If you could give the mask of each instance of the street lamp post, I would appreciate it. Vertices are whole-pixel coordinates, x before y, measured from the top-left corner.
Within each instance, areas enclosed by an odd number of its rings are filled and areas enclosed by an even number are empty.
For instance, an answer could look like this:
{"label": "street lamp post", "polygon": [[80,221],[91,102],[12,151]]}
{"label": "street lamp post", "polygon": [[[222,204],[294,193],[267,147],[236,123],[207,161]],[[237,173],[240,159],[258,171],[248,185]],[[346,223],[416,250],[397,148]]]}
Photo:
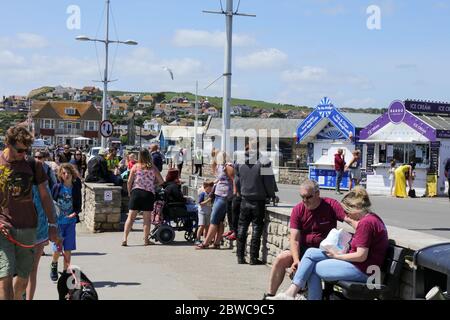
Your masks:
{"label": "street lamp post", "polygon": [[[105,62],[104,79],[100,82],[103,82],[104,86],[103,94],[102,117],[102,121],[107,120],[107,112],[108,82],[109,84],[108,76],[109,44],[113,43],[131,45],[137,45],[138,43],[132,40],[120,41],[119,40],[115,41],[109,40],[109,18],[110,4],[110,0],[106,0],[107,9],[106,10],[107,14],[106,25],[106,39],[92,39],[86,36],[79,36],[75,39],[81,41],[86,41],[101,42],[105,44]],[[106,149],[106,139],[102,135],[101,142],[101,147]]]}

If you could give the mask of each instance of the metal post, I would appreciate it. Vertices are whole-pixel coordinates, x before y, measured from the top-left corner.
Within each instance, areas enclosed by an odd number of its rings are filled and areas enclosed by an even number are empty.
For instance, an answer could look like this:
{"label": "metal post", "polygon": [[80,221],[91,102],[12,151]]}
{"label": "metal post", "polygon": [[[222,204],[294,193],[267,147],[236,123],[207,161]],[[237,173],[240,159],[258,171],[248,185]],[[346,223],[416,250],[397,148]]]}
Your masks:
{"label": "metal post", "polygon": [[223,78],[224,76],[224,94],[222,108],[222,134],[221,149],[231,156],[230,129],[230,120],[231,98],[231,87],[232,65],[232,42],[233,20],[234,15],[250,17],[256,17],[255,15],[238,13],[239,5],[237,10],[233,13],[233,0],[227,0],[226,11],[202,11],[206,13],[219,14],[224,14],[226,18],[226,36],[227,40],[225,46],[225,64]]}
{"label": "metal post", "polygon": [[[102,121],[106,120],[107,118],[107,108],[108,86],[108,64],[109,56],[108,58],[109,48],[109,16],[110,0],[106,0],[107,5],[106,12],[107,10],[106,28],[105,49],[105,56],[106,54],[105,62],[104,81],[103,79],[104,85],[103,96],[102,117]],[[106,148],[106,138],[102,136],[101,139],[101,146],[102,148]]]}
{"label": "metal post", "polygon": [[233,14],[233,0],[227,0],[226,12],[225,16],[226,20],[226,36],[224,70],[224,94],[222,108],[222,143],[221,147],[222,151],[225,151],[228,156],[231,156],[231,151],[229,138],[230,132],[230,117],[231,97],[232,55],[232,48]]}
{"label": "metal post", "polygon": [[196,81],[195,101],[195,110],[194,137],[194,144],[192,156],[192,161],[191,172],[193,172],[196,163],[195,162],[197,157],[198,141],[198,81]]}

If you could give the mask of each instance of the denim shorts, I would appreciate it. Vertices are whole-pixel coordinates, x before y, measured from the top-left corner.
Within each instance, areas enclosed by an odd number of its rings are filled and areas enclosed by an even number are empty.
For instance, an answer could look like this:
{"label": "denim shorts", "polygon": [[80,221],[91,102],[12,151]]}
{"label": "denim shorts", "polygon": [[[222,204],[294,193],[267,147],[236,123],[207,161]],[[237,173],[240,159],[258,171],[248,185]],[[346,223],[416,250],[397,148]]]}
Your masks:
{"label": "denim shorts", "polygon": [[227,203],[228,201],[226,197],[221,197],[216,195],[215,198],[212,209],[211,218],[211,224],[218,225],[222,222],[224,221],[226,215],[227,209]]}
{"label": "denim shorts", "polygon": [[76,250],[76,223],[74,222],[75,223],[65,224],[58,224],[58,230],[59,234],[63,239],[62,248],[58,248],[55,243],[51,242],[53,252],[60,252],[61,250],[66,251],[71,251]]}

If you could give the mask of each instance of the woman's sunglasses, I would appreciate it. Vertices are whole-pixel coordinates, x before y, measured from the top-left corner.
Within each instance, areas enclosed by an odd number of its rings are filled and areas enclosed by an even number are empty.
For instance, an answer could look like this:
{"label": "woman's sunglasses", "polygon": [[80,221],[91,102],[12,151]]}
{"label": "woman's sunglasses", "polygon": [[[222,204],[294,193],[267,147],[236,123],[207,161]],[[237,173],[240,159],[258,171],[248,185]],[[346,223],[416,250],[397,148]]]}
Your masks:
{"label": "woman's sunglasses", "polygon": [[33,158],[38,159],[42,159],[44,157],[40,156],[36,156]]}
{"label": "woman's sunglasses", "polygon": [[13,149],[18,153],[24,153],[28,151],[30,149],[26,148],[22,148],[24,149],[20,148],[15,147],[17,146],[12,145]]}

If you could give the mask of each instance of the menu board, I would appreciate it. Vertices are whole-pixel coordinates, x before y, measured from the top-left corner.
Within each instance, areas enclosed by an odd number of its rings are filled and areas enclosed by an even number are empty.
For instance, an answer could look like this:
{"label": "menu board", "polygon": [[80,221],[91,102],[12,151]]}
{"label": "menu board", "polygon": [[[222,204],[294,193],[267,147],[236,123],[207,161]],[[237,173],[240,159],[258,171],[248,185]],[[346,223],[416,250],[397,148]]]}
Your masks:
{"label": "menu board", "polygon": [[[321,188],[334,189],[336,184],[336,174],[335,170],[329,169],[317,169],[316,167],[310,166],[309,169],[309,179],[317,181]],[[348,172],[344,172],[344,174],[341,183],[341,189],[348,189],[349,183],[349,177]]]}
{"label": "menu board", "polygon": [[367,144],[367,157],[366,168],[366,172],[368,175],[373,174],[373,170],[372,167],[374,163],[375,144]]}
{"label": "menu board", "polygon": [[438,142],[432,142],[430,145],[430,163],[429,174],[435,174],[438,172],[439,166],[439,157],[440,143]]}

